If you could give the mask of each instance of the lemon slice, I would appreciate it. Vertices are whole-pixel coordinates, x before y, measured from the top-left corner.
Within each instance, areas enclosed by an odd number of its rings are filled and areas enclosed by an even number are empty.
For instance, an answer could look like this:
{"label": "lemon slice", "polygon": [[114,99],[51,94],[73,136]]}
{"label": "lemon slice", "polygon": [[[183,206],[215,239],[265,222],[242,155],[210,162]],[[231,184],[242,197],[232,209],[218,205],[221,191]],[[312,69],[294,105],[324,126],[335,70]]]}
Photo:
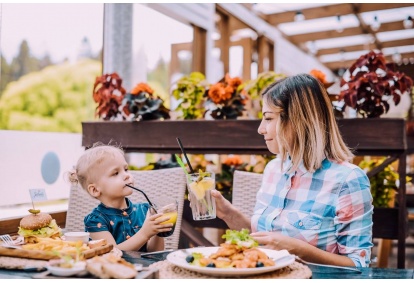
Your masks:
{"label": "lemon slice", "polygon": [[203,187],[203,186],[198,185],[201,183],[194,182],[189,185],[189,186],[192,193],[196,196],[197,200],[199,200],[203,199],[205,195],[205,191]]}
{"label": "lemon slice", "polygon": [[202,187],[204,191],[205,191],[209,190],[214,189],[214,181],[211,179],[205,179],[201,180],[198,184],[198,186]]}

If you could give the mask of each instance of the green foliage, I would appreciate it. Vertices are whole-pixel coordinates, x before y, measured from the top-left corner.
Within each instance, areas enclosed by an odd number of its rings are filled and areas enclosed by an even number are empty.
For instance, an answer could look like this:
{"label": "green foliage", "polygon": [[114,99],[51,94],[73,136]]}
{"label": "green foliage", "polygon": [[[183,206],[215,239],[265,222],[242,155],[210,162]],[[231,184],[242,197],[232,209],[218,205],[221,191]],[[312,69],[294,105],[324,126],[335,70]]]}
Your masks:
{"label": "green foliage", "polygon": [[172,168],[179,167],[179,164],[175,161],[173,157],[172,157],[168,159],[159,159],[158,161],[151,163],[139,168],[138,167],[134,170],[144,170],[142,171],[149,170],[154,170]]}
{"label": "green foliage", "polygon": [[[373,198],[373,203],[374,207],[389,207],[389,202],[393,199],[395,191],[397,191],[397,187],[396,182],[399,178],[399,173],[395,172],[393,168],[390,163],[385,169],[374,176],[370,178],[371,189],[371,193]],[[386,158],[383,158],[379,160],[364,161],[366,160],[361,161],[359,165],[362,169],[369,171],[381,164]]]}
{"label": "green foliage", "polygon": [[83,60],[74,64],[66,63],[60,65],[50,66],[38,72],[33,72],[23,76],[19,80],[9,83],[0,99],[0,129],[13,130],[20,130],[58,132],[81,132],[81,122],[87,120],[93,120],[95,107],[91,94],[93,85],[90,83],[100,74],[101,68],[100,62],[89,60]]}
{"label": "green foliage", "polygon": [[279,80],[286,77],[285,75],[280,73],[276,73],[272,71],[267,71],[269,72],[265,72],[258,74],[257,78],[253,80],[248,81],[242,85],[244,89],[249,94],[252,99],[256,99],[259,98],[262,93],[270,84]]}
{"label": "green foliage", "polygon": [[[157,95],[158,96],[162,99],[164,104],[166,108],[170,108],[170,95],[168,91],[168,87],[166,87],[162,84],[159,82],[154,80],[152,81],[148,80],[148,83]],[[150,74],[149,72],[148,77]]]}
{"label": "green foliage", "polygon": [[163,104],[163,100],[158,97],[144,91],[140,92],[141,93],[135,94],[127,93],[124,98],[125,105],[123,109],[128,116],[128,120],[131,119],[134,121],[149,120],[162,120],[170,118],[169,111]]}
{"label": "green foliage", "polygon": [[178,118],[189,119],[197,119],[202,118],[205,110],[203,104],[204,101],[203,96],[205,92],[208,85],[204,75],[198,72],[192,72],[189,76],[185,76],[178,80],[175,88],[172,93],[175,99],[177,99],[179,103],[176,110],[181,111],[181,116]]}

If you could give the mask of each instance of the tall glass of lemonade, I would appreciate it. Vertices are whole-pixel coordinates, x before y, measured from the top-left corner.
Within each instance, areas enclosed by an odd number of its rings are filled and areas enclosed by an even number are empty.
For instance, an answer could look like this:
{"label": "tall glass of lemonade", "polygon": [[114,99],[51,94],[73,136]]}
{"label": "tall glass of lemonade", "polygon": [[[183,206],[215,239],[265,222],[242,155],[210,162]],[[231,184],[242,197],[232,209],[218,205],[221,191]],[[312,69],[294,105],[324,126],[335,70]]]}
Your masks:
{"label": "tall glass of lemonade", "polygon": [[187,174],[187,183],[193,218],[195,220],[205,220],[212,219],[216,218],[216,208],[215,199],[211,196],[211,192],[215,187],[215,174],[212,172],[197,172],[199,173]]}

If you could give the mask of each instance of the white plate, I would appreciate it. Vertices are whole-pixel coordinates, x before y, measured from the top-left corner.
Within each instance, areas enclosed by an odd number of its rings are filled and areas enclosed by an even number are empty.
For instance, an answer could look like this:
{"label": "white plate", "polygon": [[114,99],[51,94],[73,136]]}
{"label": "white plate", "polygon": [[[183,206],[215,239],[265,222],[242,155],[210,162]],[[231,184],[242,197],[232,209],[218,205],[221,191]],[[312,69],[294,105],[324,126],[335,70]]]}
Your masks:
{"label": "white plate", "polygon": [[86,263],[84,262],[77,262],[72,268],[68,268],[60,267],[53,265],[48,265],[47,268],[50,273],[57,276],[64,276],[62,277],[68,276],[72,276],[77,274],[85,270],[86,266]]}
{"label": "white plate", "polygon": [[192,265],[185,260],[187,256],[194,252],[201,253],[206,257],[215,252],[220,248],[218,247],[201,247],[195,248],[186,249],[186,252],[179,250],[171,253],[167,256],[167,260],[171,263],[175,265],[188,270],[197,272],[209,275],[218,276],[233,276],[231,277],[246,275],[251,275],[265,273],[273,271],[282,268],[291,264],[295,261],[294,255],[289,254],[288,250],[282,250],[280,251],[258,248],[262,251],[275,261],[275,266],[255,268],[217,268],[203,267]]}

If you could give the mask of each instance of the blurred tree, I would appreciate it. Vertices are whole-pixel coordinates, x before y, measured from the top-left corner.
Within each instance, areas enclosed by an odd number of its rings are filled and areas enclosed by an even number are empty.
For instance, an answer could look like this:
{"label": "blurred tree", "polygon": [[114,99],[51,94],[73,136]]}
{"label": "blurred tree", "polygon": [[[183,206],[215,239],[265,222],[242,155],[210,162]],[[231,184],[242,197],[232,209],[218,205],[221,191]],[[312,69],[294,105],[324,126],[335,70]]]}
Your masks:
{"label": "blurred tree", "polygon": [[30,49],[28,44],[26,40],[23,40],[21,44],[20,43],[19,51],[17,57],[14,58],[11,63],[11,69],[13,81],[18,79],[22,76],[31,72],[37,71],[40,70],[39,64],[37,59],[30,54]]}
{"label": "blurred tree", "polygon": [[101,67],[101,62],[90,60],[82,60],[74,64],[66,63],[59,65],[50,66],[38,72],[33,72],[20,78],[18,81],[12,82],[7,86],[0,100],[0,129],[17,130],[67,132],[81,132],[81,122],[87,120],[93,120],[96,106],[92,98],[92,87],[96,76],[100,75]]}
{"label": "blurred tree", "polygon": [[47,53],[41,59],[31,56],[29,46],[27,41],[23,40],[20,45],[18,55],[12,59],[10,66],[7,62],[4,57],[1,57],[0,92],[0,98],[6,87],[10,82],[18,80],[22,76],[27,74],[31,72],[36,72],[48,66],[53,64],[53,63],[50,57]]}
{"label": "blurred tree", "polygon": [[165,62],[161,56],[160,57],[154,69],[149,72],[147,77],[148,81],[156,81],[166,90],[170,89],[169,88],[168,73],[169,64]]}
{"label": "blurred tree", "polygon": [[39,60],[38,65],[40,70],[50,65],[54,64],[51,59],[49,54],[45,54],[42,59]]}

